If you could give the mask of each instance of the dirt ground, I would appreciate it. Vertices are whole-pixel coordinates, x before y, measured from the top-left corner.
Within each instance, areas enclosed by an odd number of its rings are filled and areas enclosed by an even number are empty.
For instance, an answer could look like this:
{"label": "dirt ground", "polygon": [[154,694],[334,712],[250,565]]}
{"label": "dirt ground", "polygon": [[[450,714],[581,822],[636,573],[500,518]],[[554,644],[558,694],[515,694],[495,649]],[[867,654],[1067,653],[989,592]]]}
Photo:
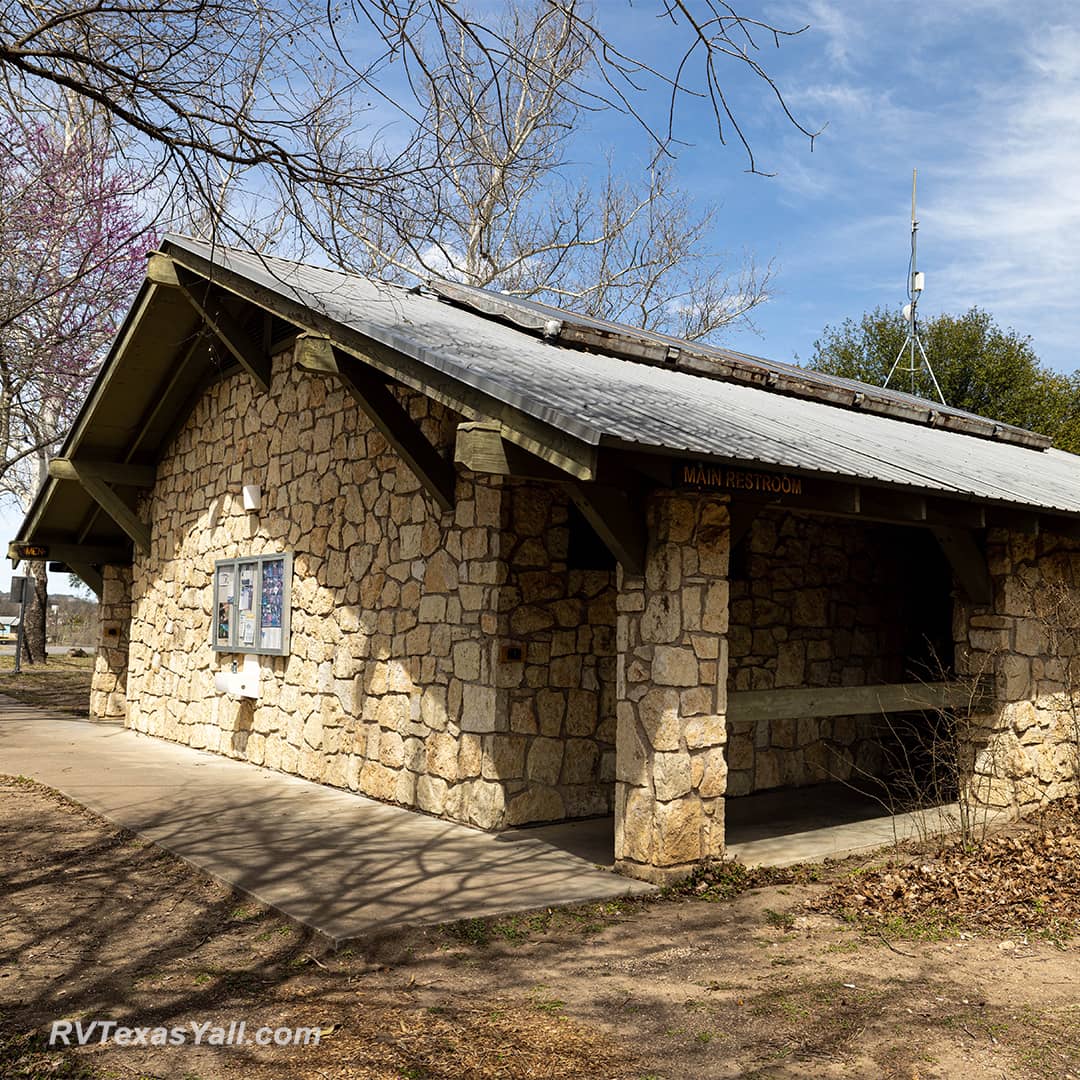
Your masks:
{"label": "dirt ground", "polygon": [[93,656],[50,655],[45,664],[33,665],[23,663],[21,673],[14,673],[14,656],[0,654],[0,693],[20,701],[47,709],[69,711],[81,715],[88,715],[90,687],[95,660]]}
{"label": "dirt ground", "polygon": [[[805,905],[830,887],[823,880],[753,889],[727,902],[685,897],[618,903],[401,933],[333,952],[283,919],[34,783],[8,777],[0,791],[0,1077],[319,1078],[381,1080],[471,1080],[537,1077],[627,1080],[747,1077],[988,1078],[1080,1078],[1080,977],[1076,945],[1033,937],[942,933],[918,924],[863,930]],[[43,1039],[53,1019],[111,1019],[151,1028],[245,1020],[248,1026],[316,1025],[322,1033],[319,1047],[96,1047],[47,1051]],[[842,878],[860,868],[850,863],[819,875]]]}

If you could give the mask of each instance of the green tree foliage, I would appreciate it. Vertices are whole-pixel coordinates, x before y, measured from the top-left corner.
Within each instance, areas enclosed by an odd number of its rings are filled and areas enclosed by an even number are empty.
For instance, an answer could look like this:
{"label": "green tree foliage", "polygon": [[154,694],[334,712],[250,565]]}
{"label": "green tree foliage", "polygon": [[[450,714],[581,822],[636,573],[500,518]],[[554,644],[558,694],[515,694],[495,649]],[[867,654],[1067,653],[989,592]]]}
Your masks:
{"label": "green tree foliage", "polygon": [[[1042,367],[1029,339],[1010,328],[1001,330],[988,313],[974,306],[962,316],[944,314],[921,322],[922,339],[945,399],[950,406],[1049,435],[1059,448],[1080,454],[1080,372],[1067,376]],[[839,326],[828,326],[814,345],[808,368],[882,386],[905,341],[908,326],[900,313],[878,308],[856,320],[848,318]],[[937,400],[925,369],[916,376],[914,393],[931,400]],[[909,375],[898,370],[890,385],[901,391],[911,391]],[[909,364],[905,356],[900,367]]]}

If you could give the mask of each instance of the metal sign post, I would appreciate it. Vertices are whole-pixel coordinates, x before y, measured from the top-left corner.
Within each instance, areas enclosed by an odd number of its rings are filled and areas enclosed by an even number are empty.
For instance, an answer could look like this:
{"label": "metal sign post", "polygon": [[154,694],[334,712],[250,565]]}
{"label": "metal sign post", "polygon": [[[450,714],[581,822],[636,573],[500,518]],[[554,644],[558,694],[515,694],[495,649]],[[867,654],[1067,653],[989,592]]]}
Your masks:
{"label": "metal sign post", "polygon": [[14,669],[14,673],[21,673],[21,662],[25,631],[24,626],[27,587],[29,576],[12,576],[11,585],[10,599],[19,603],[20,607]]}

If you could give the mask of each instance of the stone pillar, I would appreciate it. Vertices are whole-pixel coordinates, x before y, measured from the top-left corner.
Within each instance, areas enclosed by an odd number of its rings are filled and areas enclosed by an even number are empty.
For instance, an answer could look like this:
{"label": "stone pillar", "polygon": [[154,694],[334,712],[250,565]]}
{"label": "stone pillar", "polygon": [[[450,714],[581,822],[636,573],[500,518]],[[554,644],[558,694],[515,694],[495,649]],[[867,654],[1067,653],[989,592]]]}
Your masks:
{"label": "stone pillar", "polygon": [[106,721],[125,720],[127,712],[126,691],[128,663],[128,648],[132,606],[132,568],[108,566],[103,568],[103,591],[100,603],[100,634],[91,686],[89,708],[91,718]]}
{"label": "stone pillar", "polygon": [[617,636],[617,727],[615,859],[623,873],[661,883],[684,876],[697,862],[723,854],[724,823],[728,601],[729,517],[726,497],[661,491],[651,499],[648,511],[649,540],[644,578],[619,573]]}
{"label": "stone pillar", "polygon": [[1022,814],[1080,790],[1080,658],[1075,643],[1080,632],[1080,541],[1047,533],[1034,536],[992,529],[988,534],[987,559],[993,586],[993,604],[977,608],[959,597],[955,609],[956,671],[961,680],[993,676],[994,694],[986,709],[966,720],[963,730],[966,751],[961,769],[962,777],[970,771],[968,797],[973,805],[1010,815]]}

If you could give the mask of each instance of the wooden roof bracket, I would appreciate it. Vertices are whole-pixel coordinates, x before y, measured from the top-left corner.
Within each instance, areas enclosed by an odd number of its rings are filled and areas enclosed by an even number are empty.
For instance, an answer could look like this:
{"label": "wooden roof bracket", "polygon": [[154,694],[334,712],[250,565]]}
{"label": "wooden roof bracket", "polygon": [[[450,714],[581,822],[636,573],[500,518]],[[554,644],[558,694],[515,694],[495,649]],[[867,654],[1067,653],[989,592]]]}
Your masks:
{"label": "wooden roof bracket", "polygon": [[601,485],[590,483],[573,483],[568,485],[568,492],[574,503],[621,566],[626,574],[638,576],[644,574],[647,539],[647,530],[644,511],[645,502],[632,488]]}
{"label": "wooden roof bracket", "polygon": [[985,553],[977,541],[973,530],[938,526],[931,529],[951,567],[955,579],[970,602],[979,606],[990,606],[993,600],[992,582]]}
{"label": "wooden roof bracket", "polygon": [[91,589],[100,601],[103,594],[103,574],[92,565],[88,563],[68,561],[66,564],[75,575]]}
{"label": "wooden roof bracket", "polygon": [[337,377],[375,427],[405,461],[427,491],[443,511],[453,509],[456,477],[453,464],[444,459],[388,388],[381,376],[358,360],[335,348],[329,338],[310,334],[302,334],[297,337],[295,348],[295,363],[304,371]]}
{"label": "wooden roof bracket", "polygon": [[147,278],[155,284],[179,289],[197,313],[218,338],[226,349],[265,392],[269,393],[271,373],[271,359],[262,343],[257,343],[226,307],[224,291],[215,287],[212,282],[177,264],[173,259],[160,253],[152,253],[148,259]]}
{"label": "wooden roof bracket", "polygon": [[635,483],[615,486],[582,481],[506,439],[501,422],[491,420],[459,423],[455,450],[455,460],[471,471],[517,478],[564,484],[571,499],[607,548],[628,574],[641,575],[644,571],[646,532],[642,511],[643,500],[634,497]]}
{"label": "wooden roof bracket", "polygon": [[[98,505],[128,536],[144,555],[150,551],[150,528],[121,497],[109,485],[104,477],[110,475],[103,463],[96,463],[86,466],[72,459],[56,459],[50,466],[50,475],[58,478],[75,480]],[[115,482],[127,484],[132,481],[127,473],[114,471],[111,475]],[[115,470],[135,470],[136,466],[114,466]],[[119,480],[120,475],[128,478]]]}

